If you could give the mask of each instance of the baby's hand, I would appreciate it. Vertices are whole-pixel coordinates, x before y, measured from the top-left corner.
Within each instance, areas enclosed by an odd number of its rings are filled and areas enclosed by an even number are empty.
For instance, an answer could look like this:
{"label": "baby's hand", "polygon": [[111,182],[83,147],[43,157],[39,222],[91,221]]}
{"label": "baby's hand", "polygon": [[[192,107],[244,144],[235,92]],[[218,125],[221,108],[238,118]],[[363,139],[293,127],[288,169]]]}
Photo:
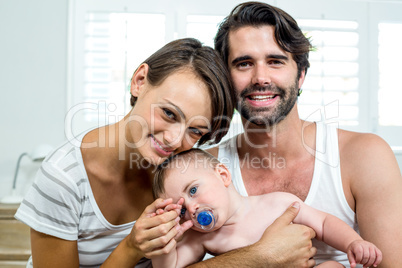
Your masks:
{"label": "baby's hand", "polygon": [[[177,203],[178,204],[170,204],[165,207],[162,209],[158,209],[155,213],[155,215],[160,215],[166,212],[168,212],[174,210],[178,215],[178,217],[180,217],[182,213],[183,206],[184,200],[183,198],[180,198]],[[193,222],[190,220],[183,222],[180,223],[179,219],[177,219],[177,223],[176,227],[177,231],[177,236],[176,234],[175,239],[176,241],[180,241],[184,232],[185,232],[193,226]]]}
{"label": "baby's hand", "polygon": [[181,213],[182,206],[177,204],[170,204],[166,206],[167,207],[157,209],[155,213],[155,215],[160,215],[166,212],[173,211],[175,211],[177,214],[177,216],[180,216],[180,211]]}
{"label": "baby's hand", "polygon": [[352,268],[356,267],[356,264],[362,264],[364,268],[372,266],[376,267],[382,260],[382,252],[373,244],[367,241],[361,240],[355,240],[348,246],[347,252],[348,258]]}

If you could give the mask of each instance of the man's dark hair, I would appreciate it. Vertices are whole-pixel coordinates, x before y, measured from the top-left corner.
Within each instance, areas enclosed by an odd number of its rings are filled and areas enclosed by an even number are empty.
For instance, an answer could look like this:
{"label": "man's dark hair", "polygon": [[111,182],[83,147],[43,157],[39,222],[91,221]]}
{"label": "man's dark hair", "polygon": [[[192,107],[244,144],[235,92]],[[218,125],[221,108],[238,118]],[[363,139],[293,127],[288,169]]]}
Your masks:
{"label": "man's dark hair", "polygon": [[303,69],[306,73],[310,65],[308,60],[309,52],[312,48],[310,41],[305,36],[294,19],[289,14],[278,8],[265,3],[257,2],[246,2],[236,6],[228,16],[223,20],[215,37],[215,48],[220,54],[226,65],[228,65],[229,43],[229,33],[245,26],[260,27],[266,25],[274,26],[274,33],[276,41],[282,49],[290,53],[297,64],[298,72],[298,78],[299,78]]}

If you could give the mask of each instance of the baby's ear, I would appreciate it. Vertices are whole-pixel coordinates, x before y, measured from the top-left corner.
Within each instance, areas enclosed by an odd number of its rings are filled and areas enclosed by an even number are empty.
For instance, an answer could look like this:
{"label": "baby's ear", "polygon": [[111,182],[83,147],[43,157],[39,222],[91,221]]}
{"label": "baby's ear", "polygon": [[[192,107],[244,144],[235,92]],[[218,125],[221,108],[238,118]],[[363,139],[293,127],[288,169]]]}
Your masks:
{"label": "baby's ear", "polygon": [[220,163],[215,167],[215,170],[220,177],[224,183],[225,187],[228,187],[231,183],[231,174],[227,167],[224,164]]}
{"label": "baby's ear", "polygon": [[131,95],[135,96],[133,97],[138,97],[142,88],[143,85],[145,84],[148,72],[149,67],[147,64],[143,63],[137,69],[133,75],[131,79],[131,84],[130,89]]}

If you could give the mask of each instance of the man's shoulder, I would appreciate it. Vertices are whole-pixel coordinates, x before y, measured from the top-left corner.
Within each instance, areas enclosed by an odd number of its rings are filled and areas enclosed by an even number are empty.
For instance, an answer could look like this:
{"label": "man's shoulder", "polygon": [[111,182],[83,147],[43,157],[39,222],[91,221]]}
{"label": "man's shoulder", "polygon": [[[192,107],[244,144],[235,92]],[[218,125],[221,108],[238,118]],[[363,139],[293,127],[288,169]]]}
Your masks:
{"label": "man's shoulder", "polygon": [[343,174],[344,175],[357,173],[360,175],[370,171],[375,167],[379,168],[378,166],[385,161],[391,162],[395,161],[395,157],[391,148],[384,139],[375,134],[369,133],[361,133],[343,130],[339,130],[339,153]]}
{"label": "man's shoulder", "polygon": [[392,150],[391,149],[388,143],[379,136],[375,134],[369,133],[363,133],[338,129],[338,133],[339,147],[341,156],[345,156],[349,154],[363,154],[371,152],[371,153],[375,152],[386,151]]}

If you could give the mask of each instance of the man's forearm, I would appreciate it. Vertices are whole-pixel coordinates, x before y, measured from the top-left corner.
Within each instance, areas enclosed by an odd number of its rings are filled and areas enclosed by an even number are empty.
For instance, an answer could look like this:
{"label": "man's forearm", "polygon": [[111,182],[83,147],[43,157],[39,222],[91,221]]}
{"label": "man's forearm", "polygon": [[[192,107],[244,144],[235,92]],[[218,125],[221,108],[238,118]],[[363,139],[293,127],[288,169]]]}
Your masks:
{"label": "man's forearm", "polygon": [[226,253],[204,261],[188,266],[192,268],[197,268],[232,267],[278,267],[267,258],[261,255],[255,253],[259,251],[254,250],[252,246],[254,245],[234,250]]}
{"label": "man's forearm", "polygon": [[295,218],[299,210],[299,206],[296,201],[285,211],[283,215],[276,219],[273,224],[267,228],[259,241],[249,246],[231,251],[208,260],[189,266],[194,268],[213,267],[268,267],[272,268],[287,267],[314,267],[315,261],[311,258],[316,254],[316,249],[312,246],[311,239],[315,237],[315,231],[306,226],[297,224],[290,224]]}

